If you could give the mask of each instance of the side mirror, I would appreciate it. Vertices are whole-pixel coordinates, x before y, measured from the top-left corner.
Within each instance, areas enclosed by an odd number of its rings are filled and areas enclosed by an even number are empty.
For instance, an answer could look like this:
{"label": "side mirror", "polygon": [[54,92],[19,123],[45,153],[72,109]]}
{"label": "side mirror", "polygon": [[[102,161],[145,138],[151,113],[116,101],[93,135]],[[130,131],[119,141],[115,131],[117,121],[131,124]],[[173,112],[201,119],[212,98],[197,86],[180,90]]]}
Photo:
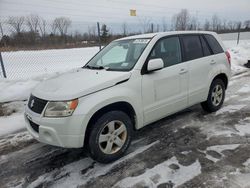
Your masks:
{"label": "side mirror", "polygon": [[164,63],[162,59],[160,58],[156,58],[158,59],[152,59],[148,61],[147,70],[147,72],[150,72],[159,70],[163,68],[164,68]]}

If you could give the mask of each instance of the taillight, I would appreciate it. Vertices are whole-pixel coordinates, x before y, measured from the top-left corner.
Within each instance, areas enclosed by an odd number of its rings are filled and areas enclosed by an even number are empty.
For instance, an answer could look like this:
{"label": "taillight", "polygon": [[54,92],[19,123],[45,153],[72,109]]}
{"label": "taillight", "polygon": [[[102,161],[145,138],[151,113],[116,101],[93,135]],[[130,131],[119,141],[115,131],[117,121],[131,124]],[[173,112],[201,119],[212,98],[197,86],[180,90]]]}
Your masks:
{"label": "taillight", "polygon": [[229,65],[231,66],[231,57],[229,52],[227,50],[225,53],[227,57]]}

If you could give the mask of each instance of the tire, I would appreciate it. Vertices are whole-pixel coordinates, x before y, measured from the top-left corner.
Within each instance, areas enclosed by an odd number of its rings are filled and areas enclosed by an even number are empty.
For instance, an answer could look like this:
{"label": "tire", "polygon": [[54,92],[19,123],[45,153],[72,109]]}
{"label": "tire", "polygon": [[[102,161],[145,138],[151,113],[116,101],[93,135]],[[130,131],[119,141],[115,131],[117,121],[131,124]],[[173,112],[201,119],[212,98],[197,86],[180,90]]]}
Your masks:
{"label": "tire", "polygon": [[[201,103],[201,105],[204,111],[209,112],[209,113],[214,112],[220,109],[223,104],[225,96],[225,86],[224,82],[220,79],[215,79],[212,83],[210,87],[208,96],[207,101]],[[221,96],[217,94],[221,93]],[[220,89],[218,90],[218,87]]]}
{"label": "tire", "polygon": [[[91,157],[95,160],[101,163],[109,163],[118,159],[123,156],[129,146],[131,142],[132,133],[133,129],[133,125],[131,120],[127,114],[121,111],[111,111],[104,114],[99,118],[95,122],[92,126],[89,134],[88,147],[89,152]],[[124,131],[121,133],[119,132]]]}

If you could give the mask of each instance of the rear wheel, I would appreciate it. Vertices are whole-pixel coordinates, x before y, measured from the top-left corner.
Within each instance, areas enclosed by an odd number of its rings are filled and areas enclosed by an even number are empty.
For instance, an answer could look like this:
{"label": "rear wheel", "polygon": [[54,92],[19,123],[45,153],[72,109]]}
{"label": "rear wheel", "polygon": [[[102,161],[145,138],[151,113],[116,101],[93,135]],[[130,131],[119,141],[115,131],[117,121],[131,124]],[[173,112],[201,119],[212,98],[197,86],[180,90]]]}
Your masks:
{"label": "rear wheel", "polygon": [[212,83],[210,87],[209,93],[208,96],[207,101],[201,103],[202,108],[206,111],[209,112],[214,112],[220,109],[223,104],[225,96],[225,86],[224,82],[220,79],[215,79]]}
{"label": "rear wheel", "polygon": [[91,157],[97,161],[103,163],[108,163],[113,161],[121,157],[126,151],[130,144],[131,140],[132,126],[132,122],[128,115],[121,111],[110,111],[103,115],[93,124],[90,132],[88,146]]}

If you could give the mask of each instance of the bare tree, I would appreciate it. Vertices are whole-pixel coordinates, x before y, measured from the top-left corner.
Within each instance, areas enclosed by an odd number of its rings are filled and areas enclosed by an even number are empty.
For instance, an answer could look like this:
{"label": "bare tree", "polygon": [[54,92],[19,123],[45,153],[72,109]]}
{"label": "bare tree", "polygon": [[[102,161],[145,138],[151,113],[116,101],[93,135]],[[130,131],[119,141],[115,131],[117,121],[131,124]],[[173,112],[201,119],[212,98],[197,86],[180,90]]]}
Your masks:
{"label": "bare tree", "polygon": [[217,15],[216,14],[212,16],[212,29],[213,31],[217,31],[221,29],[221,21]]}
{"label": "bare tree", "polygon": [[38,31],[39,21],[40,23],[40,18],[39,16],[35,14],[32,14],[26,17],[26,24],[29,28],[31,32],[36,32]]}
{"label": "bare tree", "polygon": [[63,17],[57,17],[59,18],[55,18],[52,25],[54,25],[55,28],[53,29],[57,29],[59,32],[61,36],[63,36],[67,34],[68,28],[69,28],[71,24],[71,20],[69,18]]}
{"label": "bare tree", "polygon": [[4,36],[2,24],[0,21],[0,26],[1,38]]}
{"label": "bare tree", "polygon": [[88,27],[88,34],[89,40],[95,40],[96,34],[97,36],[96,31],[96,26],[90,26],[92,27]]}
{"label": "bare tree", "polygon": [[46,27],[47,23],[45,19],[41,18],[39,21],[38,27],[42,37],[45,37],[46,33]]}
{"label": "bare tree", "polygon": [[241,21],[235,21],[234,24],[234,28],[238,30],[242,29],[241,28],[241,24],[242,25]]}
{"label": "bare tree", "polygon": [[249,29],[250,27],[250,20],[246,20],[244,23],[244,27],[247,29]]}
{"label": "bare tree", "polygon": [[174,25],[175,30],[187,30],[189,26],[190,22],[190,17],[189,13],[187,9],[182,9],[179,13],[175,14],[172,19],[173,27]]}
{"label": "bare tree", "polygon": [[55,21],[54,21],[50,24],[51,30],[51,32],[54,36],[56,33],[57,29],[57,25]]}
{"label": "bare tree", "polygon": [[191,30],[197,30],[198,28],[198,22],[196,17],[192,17],[190,22],[189,27],[188,29]]}
{"label": "bare tree", "polygon": [[227,24],[228,29],[230,30],[234,30],[234,23],[231,21],[230,20]]}
{"label": "bare tree", "polygon": [[163,32],[167,31],[167,23],[165,18],[162,18],[162,28]]}
{"label": "bare tree", "polygon": [[139,18],[139,21],[142,26],[143,32],[146,33],[151,32],[151,19],[147,17],[141,17],[143,18]]}
{"label": "bare tree", "polygon": [[127,23],[125,21],[122,25],[122,30],[123,36],[126,36],[128,33]]}
{"label": "bare tree", "polygon": [[210,24],[209,20],[206,20],[204,24],[204,28],[203,26],[204,30],[208,31],[209,29],[210,31]]}
{"label": "bare tree", "polygon": [[9,16],[7,23],[15,30],[13,31],[17,33],[17,34],[21,33],[22,29],[23,29],[23,25],[25,20],[25,17],[21,16],[20,17],[12,16],[10,18]]}
{"label": "bare tree", "polygon": [[227,20],[225,19],[223,19],[222,25],[222,29],[225,30],[227,30]]}

